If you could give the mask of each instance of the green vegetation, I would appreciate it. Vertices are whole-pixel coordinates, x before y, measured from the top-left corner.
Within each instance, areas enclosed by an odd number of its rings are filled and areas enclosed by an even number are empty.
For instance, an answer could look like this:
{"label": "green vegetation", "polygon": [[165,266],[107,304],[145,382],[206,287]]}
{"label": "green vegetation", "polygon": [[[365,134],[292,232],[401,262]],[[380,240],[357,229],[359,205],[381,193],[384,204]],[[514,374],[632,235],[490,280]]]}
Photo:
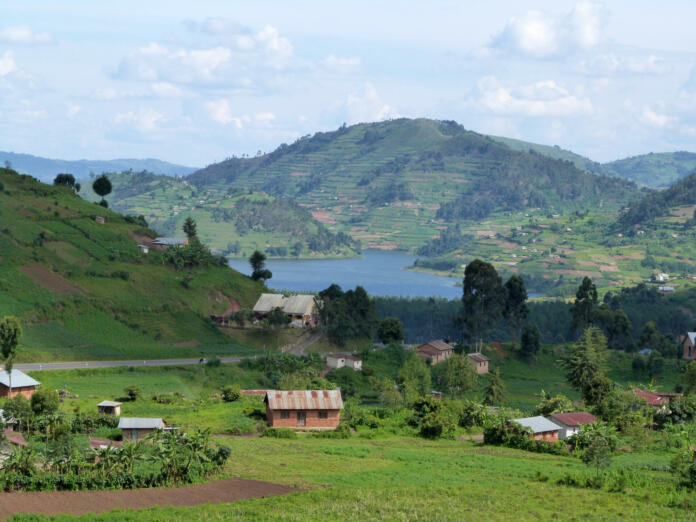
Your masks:
{"label": "green vegetation", "polygon": [[[165,263],[167,255],[153,250],[144,256],[136,244],[156,236],[155,232],[143,226],[140,220],[123,216],[78,198],[70,187],[44,185],[27,176],[21,176],[9,169],[0,169],[0,181],[4,187],[0,199],[0,315],[15,314],[22,323],[23,334],[17,352],[17,361],[108,359],[136,359],[244,353],[250,352],[211,324],[208,315],[224,313],[233,303],[249,309],[263,290],[262,285],[224,266],[193,266],[183,269]],[[101,225],[93,219],[98,214],[107,221]]]}
{"label": "green vegetation", "polygon": [[611,176],[616,176],[635,181],[640,186],[646,186],[652,188],[666,188],[696,170],[696,154],[692,152],[678,151],[669,153],[650,153],[614,161],[601,165],[600,173]]}

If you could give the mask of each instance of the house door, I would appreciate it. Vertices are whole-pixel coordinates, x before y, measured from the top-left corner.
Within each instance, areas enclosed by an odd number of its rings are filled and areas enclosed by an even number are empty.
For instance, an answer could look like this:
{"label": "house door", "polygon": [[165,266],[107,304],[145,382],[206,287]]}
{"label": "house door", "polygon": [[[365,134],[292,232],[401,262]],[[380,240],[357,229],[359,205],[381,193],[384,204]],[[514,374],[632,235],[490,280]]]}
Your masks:
{"label": "house door", "polygon": [[134,429],[132,429],[131,432],[131,440],[133,441],[137,441],[138,439],[138,430]]}
{"label": "house door", "polygon": [[304,411],[298,411],[297,414],[297,426],[305,426],[306,424],[306,412]]}

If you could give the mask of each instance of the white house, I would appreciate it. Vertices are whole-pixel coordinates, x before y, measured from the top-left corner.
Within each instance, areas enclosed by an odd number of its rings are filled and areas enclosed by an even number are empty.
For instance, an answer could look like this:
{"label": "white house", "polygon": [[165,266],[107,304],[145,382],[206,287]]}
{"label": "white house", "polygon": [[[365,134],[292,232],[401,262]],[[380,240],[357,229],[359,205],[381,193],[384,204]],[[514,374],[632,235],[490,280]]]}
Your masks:
{"label": "white house", "polygon": [[326,365],[330,368],[337,368],[348,367],[358,371],[362,370],[362,358],[350,354],[340,353],[332,353],[326,355]]}
{"label": "white house", "polygon": [[557,413],[549,415],[549,420],[550,420],[562,428],[559,433],[559,439],[563,440],[573,435],[577,434],[582,426],[591,424],[597,421],[597,418],[593,415],[587,412],[570,412],[568,413]]}

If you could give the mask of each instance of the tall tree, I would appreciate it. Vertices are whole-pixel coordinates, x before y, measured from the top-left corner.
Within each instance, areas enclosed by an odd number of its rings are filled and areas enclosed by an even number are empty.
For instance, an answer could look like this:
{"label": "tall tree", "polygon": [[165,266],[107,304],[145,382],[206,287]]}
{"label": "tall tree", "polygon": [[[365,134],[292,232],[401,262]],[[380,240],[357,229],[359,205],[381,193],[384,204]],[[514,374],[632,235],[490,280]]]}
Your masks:
{"label": "tall tree", "polygon": [[468,356],[454,353],[446,362],[444,379],[447,390],[452,396],[460,396],[475,387],[478,379],[478,375]]}
{"label": "tall tree", "polygon": [[5,370],[8,372],[10,397],[12,388],[12,377],[11,377],[17,346],[21,337],[22,333],[21,325],[19,319],[13,316],[5,316],[0,321],[0,353],[5,362]]}
{"label": "tall tree", "polygon": [[577,331],[586,329],[592,322],[592,316],[598,301],[598,296],[596,288],[589,277],[584,277],[578,289],[574,303],[571,308],[572,318],[572,328]]}
{"label": "tall tree", "polygon": [[97,177],[94,181],[92,185],[93,191],[103,199],[100,202],[100,204],[105,207],[109,207],[104,197],[112,192],[112,185],[110,181],[106,175],[102,174],[101,176]]}
{"label": "tall tree", "polygon": [[197,226],[195,220],[190,216],[188,216],[185,221],[183,225],[183,231],[189,240],[197,236]]}
{"label": "tall tree", "polygon": [[382,343],[387,344],[394,342],[398,342],[404,340],[403,325],[399,319],[392,317],[388,317],[379,323],[377,334],[378,338]]}
{"label": "tall tree", "polygon": [[432,381],[430,369],[424,362],[417,357],[411,356],[404,364],[398,372],[398,380],[404,395],[406,402],[411,403],[419,397],[426,395],[432,390]]}
{"label": "tall tree", "polygon": [[568,382],[577,389],[583,391],[589,389],[597,378],[604,375],[606,356],[607,358],[606,338],[598,328],[591,326],[585,329],[581,337],[561,359],[561,364],[565,369]]}
{"label": "tall tree", "polygon": [[505,291],[500,277],[493,265],[477,259],[466,266],[463,287],[463,315],[462,320],[466,328],[466,334],[477,342],[477,351],[481,352],[483,345],[483,339],[487,330],[501,318],[505,300]]}
{"label": "tall tree", "polygon": [[489,405],[498,404],[502,404],[505,394],[505,386],[498,368],[495,368],[490,374],[490,380],[488,385],[485,390],[484,399],[484,404]]}
{"label": "tall tree", "polygon": [[250,256],[249,260],[252,270],[251,278],[254,280],[260,280],[264,282],[272,277],[272,272],[265,268],[266,255],[257,250]]}
{"label": "tall tree", "polygon": [[61,185],[63,186],[67,186],[74,189],[76,188],[76,180],[72,174],[64,173],[59,173],[54,180],[53,184],[57,186]]}
{"label": "tall tree", "polygon": [[529,323],[524,326],[521,339],[520,352],[523,357],[528,358],[533,358],[538,352],[540,348],[541,333],[537,325],[532,323]]}
{"label": "tall tree", "polygon": [[509,278],[505,284],[506,295],[505,298],[505,306],[503,312],[505,319],[511,324],[513,333],[512,338],[512,343],[515,343],[519,329],[523,321],[527,318],[529,311],[526,302],[528,297],[524,281],[520,275],[514,275]]}

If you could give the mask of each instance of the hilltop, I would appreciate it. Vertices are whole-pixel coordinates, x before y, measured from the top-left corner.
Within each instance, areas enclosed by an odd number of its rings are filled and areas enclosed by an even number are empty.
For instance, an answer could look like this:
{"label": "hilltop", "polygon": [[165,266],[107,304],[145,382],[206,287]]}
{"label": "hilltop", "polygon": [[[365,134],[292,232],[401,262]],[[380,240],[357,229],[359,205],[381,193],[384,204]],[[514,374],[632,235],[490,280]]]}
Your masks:
{"label": "hilltop", "polygon": [[[222,313],[233,306],[250,308],[263,290],[262,285],[228,268],[223,262],[179,270],[168,264],[160,253],[152,250],[144,256],[136,245],[156,235],[141,220],[119,214],[79,198],[69,188],[46,185],[9,169],[0,169],[0,316],[10,314],[20,317],[24,326],[23,345],[19,348],[20,360],[142,359],[213,354],[245,353],[246,349],[233,342],[210,323],[209,315]],[[94,220],[97,215],[106,219],[103,225]]]}
{"label": "hilltop", "polygon": [[46,158],[28,154],[0,151],[0,163],[8,163],[11,168],[21,173],[28,173],[44,182],[51,182],[58,173],[71,173],[77,178],[87,178],[91,173],[99,174],[103,172],[138,171],[147,170],[159,174],[170,176],[181,175],[187,175],[195,171],[194,167],[183,166],[156,159],[124,159],[102,160],[67,160]]}

